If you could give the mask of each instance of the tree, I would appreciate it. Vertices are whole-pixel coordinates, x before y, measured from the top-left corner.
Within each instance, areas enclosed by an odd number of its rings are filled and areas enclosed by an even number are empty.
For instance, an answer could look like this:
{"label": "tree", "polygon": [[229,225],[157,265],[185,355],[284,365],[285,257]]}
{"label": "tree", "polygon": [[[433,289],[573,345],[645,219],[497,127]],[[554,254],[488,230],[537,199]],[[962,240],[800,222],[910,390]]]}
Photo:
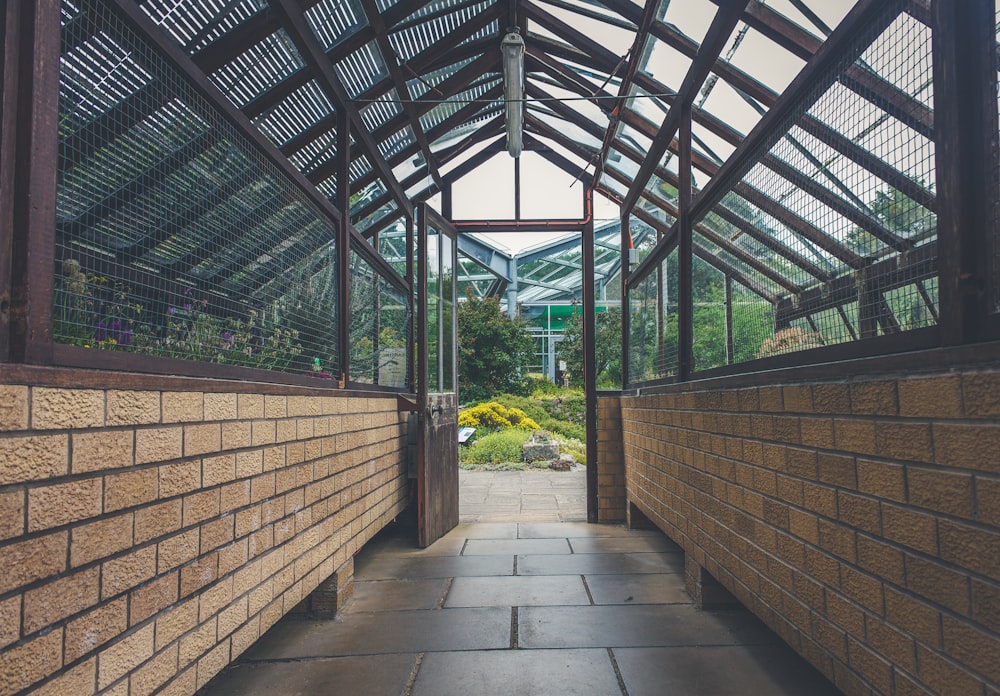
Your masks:
{"label": "tree", "polygon": [[[595,361],[598,387],[621,388],[622,317],[620,308],[610,308],[595,315]],[[562,340],[557,345],[557,356],[566,362],[570,386],[583,387],[583,363],[584,349],[582,312],[575,311],[566,322]]]}
{"label": "tree", "polygon": [[527,379],[520,374],[520,368],[529,362],[533,353],[533,340],[524,321],[506,316],[500,309],[499,300],[495,298],[477,299],[470,294],[458,307],[459,379],[460,396],[463,402],[487,399],[495,394],[504,393],[527,395],[529,388]]}

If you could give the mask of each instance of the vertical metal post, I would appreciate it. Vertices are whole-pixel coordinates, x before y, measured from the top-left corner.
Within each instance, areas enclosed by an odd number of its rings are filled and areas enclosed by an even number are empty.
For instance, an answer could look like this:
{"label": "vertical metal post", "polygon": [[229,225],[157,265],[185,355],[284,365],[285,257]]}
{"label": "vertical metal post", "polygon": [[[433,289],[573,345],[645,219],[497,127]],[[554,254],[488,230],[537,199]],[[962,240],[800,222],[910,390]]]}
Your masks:
{"label": "vertical metal post", "polygon": [[441,209],[442,217],[451,222],[453,218],[453,188],[450,182],[445,184],[445,185],[441,192]]}
{"label": "vertical metal post", "polygon": [[56,171],[58,167],[58,114],[60,35],[60,3],[56,0],[9,0],[0,11],[4,15],[2,140],[4,149],[0,166],[0,207],[5,211],[0,218],[0,257],[5,265],[0,275],[0,328],[9,328],[0,344],[0,357],[16,362],[48,363],[52,359],[52,312],[54,283]]}
{"label": "vertical metal post", "polygon": [[730,365],[734,363],[734,347],[733,324],[733,298],[732,277],[727,275],[726,278],[725,297],[726,317],[726,350],[727,364]]}
{"label": "vertical metal post", "polygon": [[986,336],[989,240],[997,233],[992,215],[996,197],[995,164],[998,134],[997,119],[994,19],[994,3],[990,0],[934,0],[932,7],[935,108],[934,120],[936,148],[940,319],[943,343],[952,345],[980,340]]}
{"label": "vertical metal post", "polygon": [[416,393],[416,367],[414,363],[415,348],[418,346],[417,329],[416,299],[417,287],[415,283],[415,244],[414,221],[413,217],[405,216],[406,232],[406,279],[409,289],[407,302],[410,319],[409,333],[410,337],[406,358],[407,370],[407,389],[412,393]]}
{"label": "vertical metal post", "polygon": [[692,351],[693,347],[693,229],[690,213],[692,190],[691,184],[692,154],[691,140],[692,128],[692,111],[689,103],[682,109],[678,137],[679,146],[678,237],[678,336],[679,344],[678,367],[678,381],[687,381],[694,368]]}
{"label": "vertical metal post", "polygon": [[427,292],[428,271],[427,266],[427,222],[424,202],[418,207],[417,246],[420,256],[416,262],[417,270],[417,330],[416,334],[417,356],[417,388],[420,400],[421,410],[426,406],[426,401],[429,390],[428,377]]}
{"label": "vertical metal post", "polygon": [[514,159],[514,211],[515,220],[521,220],[521,182],[520,159],[519,157]]}
{"label": "vertical metal post", "polygon": [[630,308],[628,280],[631,274],[630,259],[630,223],[631,211],[622,210],[620,222],[621,236],[621,314],[622,328],[621,365],[622,385],[623,389],[628,386],[630,379],[628,354],[630,330]]}
{"label": "vertical metal post", "polygon": [[587,521],[595,524],[598,520],[597,477],[597,405],[595,348],[596,344],[595,300],[595,254],[593,208],[593,189],[590,188],[585,203],[584,217],[586,221],[581,238],[583,289],[582,307],[583,311],[584,372],[586,427],[587,491]]}
{"label": "vertical metal post", "polygon": [[336,191],[335,204],[342,215],[337,231],[338,273],[338,345],[341,385],[346,387],[351,375],[350,356],[351,343],[350,336],[350,293],[351,289],[350,268],[350,131],[348,115],[344,109],[338,109],[336,113]]}

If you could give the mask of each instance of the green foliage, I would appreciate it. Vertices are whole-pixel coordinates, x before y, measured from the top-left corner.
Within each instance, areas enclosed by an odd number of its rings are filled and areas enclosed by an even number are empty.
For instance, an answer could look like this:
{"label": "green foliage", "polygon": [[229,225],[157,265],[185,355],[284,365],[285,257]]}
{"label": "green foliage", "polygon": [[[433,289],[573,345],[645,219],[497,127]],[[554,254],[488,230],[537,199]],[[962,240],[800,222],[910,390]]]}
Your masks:
{"label": "green foliage", "polygon": [[494,394],[503,393],[528,394],[530,389],[530,382],[520,374],[520,366],[529,363],[533,352],[533,341],[524,321],[506,316],[500,309],[497,298],[477,299],[470,295],[466,301],[460,304],[458,310],[459,375],[460,399],[466,403],[490,398]]}
{"label": "green foliage", "polygon": [[188,288],[175,305],[168,305],[164,314],[154,317],[124,284],[93,274],[85,274],[77,260],[64,261],[58,285],[54,334],[57,341],[94,349],[127,351],[159,356],[193,359],[209,362],[275,370],[289,370],[302,351],[298,331],[259,315],[256,310],[249,309],[245,317],[222,316],[212,310],[206,298],[200,298]]}
{"label": "green foliage", "polygon": [[[932,225],[933,214],[918,203],[895,188],[891,188],[887,191],[878,191],[869,206],[875,217],[888,229],[906,236],[912,235],[922,231]],[[863,255],[874,254],[883,244],[867,231],[856,226],[847,236],[846,242],[856,252]],[[923,181],[916,182],[923,186]]]}
{"label": "green foliage", "polygon": [[[598,388],[620,388],[622,373],[621,363],[622,341],[622,316],[620,308],[610,308],[595,315],[595,360]],[[557,344],[557,356],[566,362],[570,385],[579,388],[583,388],[583,366],[584,348],[582,311],[574,311],[572,315],[567,319],[562,341]]]}
{"label": "green foliage", "polygon": [[586,435],[585,422],[585,400],[582,394],[569,391],[567,396],[553,399],[539,399],[507,394],[498,395],[493,401],[507,407],[521,410],[543,429],[567,438],[585,440]]}
{"label": "green foliage", "polygon": [[522,447],[530,436],[530,431],[518,429],[509,429],[486,435],[478,439],[470,446],[463,448],[465,452],[460,452],[460,457],[462,461],[478,464],[496,464],[510,462],[520,462],[522,458]]}
{"label": "green foliage", "polygon": [[514,407],[508,407],[495,401],[481,403],[459,412],[458,423],[459,427],[472,427],[478,430],[501,430],[513,428],[528,430],[539,430],[539,425],[521,409]]}

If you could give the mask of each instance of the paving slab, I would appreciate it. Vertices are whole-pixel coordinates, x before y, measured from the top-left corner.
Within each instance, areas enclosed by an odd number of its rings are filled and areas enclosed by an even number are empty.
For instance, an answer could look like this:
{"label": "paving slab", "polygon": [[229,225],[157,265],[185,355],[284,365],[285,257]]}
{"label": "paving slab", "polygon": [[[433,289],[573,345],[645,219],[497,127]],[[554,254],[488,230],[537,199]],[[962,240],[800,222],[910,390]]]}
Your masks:
{"label": "paving slab", "polygon": [[514,539],[518,537],[518,524],[514,522],[499,522],[495,523],[483,522],[481,523],[461,523],[445,535],[444,539],[458,538],[463,540],[468,539]]}
{"label": "paving slab", "polygon": [[656,536],[616,537],[583,538],[571,539],[570,544],[574,554],[613,553],[620,553],[677,552],[677,548],[661,535]]}
{"label": "paving slab", "polygon": [[353,595],[344,610],[347,613],[432,609],[438,609],[449,583],[449,578],[436,578],[435,579],[403,580],[356,581]]}
{"label": "paving slab", "polygon": [[773,635],[747,612],[704,612],[690,605],[525,607],[518,611],[518,645],[525,648],[566,648],[730,645],[773,642]]}
{"label": "paving slab", "polygon": [[613,651],[630,696],[662,696],[666,694],[683,694],[687,696],[718,696],[722,694],[737,694],[744,696],[838,696],[840,691],[784,644],[752,646],[625,648]]}
{"label": "paving slab", "polygon": [[514,539],[510,540],[502,539],[470,539],[467,543],[463,552],[463,556],[502,555],[507,554],[511,555],[540,554],[551,555],[572,553],[566,539]]}
{"label": "paving slab", "polygon": [[601,605],[624,604],[665,604],[694,603],[685,588],[683,575],[674,573],[662,574],[600,575],[585,575],[585,580],[595,604]]}
{"label": "paving slab", "polygon": [[629,530],[624,525],[616,524],[592,524],[584,522],[562,522],[556,523],[534,522],[524,522],[517,525],[517,538],[573,538],[571,539],[594,537],[622,537],[663,536],[661,532],[652,530]]}
{"label": "paving slab", "polygon": [[488,556],[392,557],[366,556],[355,561],[355,580],[371,580],[405,578],[411,579],[424,578],[443,578],[469,576],[488,576],[513,575],[514,559],[512,554],[505,556]]}
{"label": "paving slab", "polygon": [[486,607],[393,612],[346,613],[335,621],[282,620],[266,633],[247,653],[247,660],[295,659],[330,656],[362,655],[440,651],[481,650],[510,647],[511,612],[509,608]]}
{"label": "paving slab", "polygon": [[[214,696],[329,696],[333,693],[395,696],[402,693],[415,665],[416,654],[321,658],[307,661],[269,662],[239,662],[215,679],[206,691]],[[335,686],[336,692],[330,691]]]}
{"label": "paving slab", "polygon": [[621,693],[608,652],[604,650],[508,650],[479,653],[441,653],[425,655],[412,690],[412,696],[510,696],[514,695],[537,696],[609,696]]}
{"label": "paving slab", "polygon": [[518,557],[518,575],[621,574],[662,573],[666,572],[683,573],[683,555],[671,553],[648,553],[628,554],[614,553],[616,554],[526,555]]}
{"label": "paving slab", "polygon": [[570,605],[589,605],[590,602],[581,576],[531,576],[527,577],[476,577],[456,578],[452,584],[445,602],[444,607],[500,606],[509,607]]}

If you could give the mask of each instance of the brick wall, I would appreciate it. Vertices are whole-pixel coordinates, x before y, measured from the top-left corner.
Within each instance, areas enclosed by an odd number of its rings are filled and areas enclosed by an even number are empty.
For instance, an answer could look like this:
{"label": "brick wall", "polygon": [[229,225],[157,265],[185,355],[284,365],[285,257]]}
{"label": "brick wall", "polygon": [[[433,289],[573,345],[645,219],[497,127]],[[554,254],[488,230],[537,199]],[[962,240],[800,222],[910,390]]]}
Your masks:
{"label": "brick wall", "polygon": [[622,428],[621,399],[617,396],[601,394],[598,399],[597,425],[598,483],[597,488],[598,510],[598,521],[602,523],[617,523],[624,522],[626,518],[626,500],[624,455],[622,443]]}
{"label": "brick wall", "polygon": [[[667,388],[661,393],[622,398],[628,499],[684,548],[685,552],[847,693],[995,695],[1000,685],[1000,372],[969,368],[924,375],[875,374],[828,381],[802,382],[803,371],[783,373],[788,383],[733,389],[718,379],[711,389],[690,384]],[[839,366],[844,376],[859,374],[849,362]]]}
{"label": "brick wall", "polygon": [[[0,386],[0,648],[0,695],[36,686],[35,693],[78,696],[106,689],[113,694],[192,694],[337,569],[406,505],[405,415],[398,415],[393,395],[319,396],[320,392],[257,394],[240,385],[221,391],[43,387],[9,383]],[[169,386],[172,378],[160,378],[154,383]]]}

